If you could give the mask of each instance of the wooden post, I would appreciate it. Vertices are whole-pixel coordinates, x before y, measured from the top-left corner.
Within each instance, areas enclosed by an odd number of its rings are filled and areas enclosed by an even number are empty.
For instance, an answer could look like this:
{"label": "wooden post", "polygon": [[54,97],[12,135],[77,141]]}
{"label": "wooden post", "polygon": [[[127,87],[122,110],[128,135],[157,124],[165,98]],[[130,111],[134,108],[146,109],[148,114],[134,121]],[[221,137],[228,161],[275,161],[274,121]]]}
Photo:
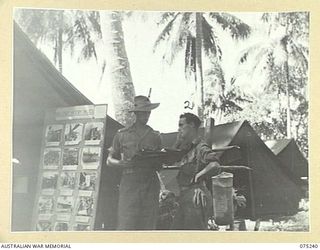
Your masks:
{"label": "wooden post", "polygon": [[212,145],[212,134],[215,121],[213,118],[209,118],[205,120],[204,127],[204,139],[209,146],[211,147]]}
{"label": "wooden post", "polygon": [[259,231],[260,227],[260,219],[257,219],[255,223],[254,231]]}

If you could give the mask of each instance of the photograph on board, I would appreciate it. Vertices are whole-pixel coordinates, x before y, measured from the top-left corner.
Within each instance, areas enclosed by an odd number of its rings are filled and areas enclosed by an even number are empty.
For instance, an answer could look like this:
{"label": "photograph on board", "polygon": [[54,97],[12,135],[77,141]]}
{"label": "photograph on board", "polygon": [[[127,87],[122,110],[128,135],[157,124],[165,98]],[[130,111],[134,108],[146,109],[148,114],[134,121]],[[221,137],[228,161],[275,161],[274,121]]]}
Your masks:
{"label": "photograph on board", "polygon": [[53,231],[53,223],[50,221],[39,221],[36,226],[36,231]]}
{"label": "photograph on board", "polygon": [[42,194],[47,195],[53,195],[57,187],[58,172],[43,172],[42,176],[41,189]]}
{"label": "photograph on board", "polygon": [[60,173],[60,194],[63,195],[73,195],[73,192],[76,187],[77,175],[77,173],[76,172],[64,171]]}
{"label": "photograph on board", "polygon": [[100,156],[101,148],[99,147],[84,147],[82,151],[82,158],[81,156],[82,162],[81,160],[82,165],[82,169],[89,169],[94,170],[98,169],[100,161],[101,161],[101,154]]}
{"label": "photograph on board", "polygon": [[65,145],[76,145],[80,143],[82,139],[83,128],[83,124],[81,123],[72,123],[70,124],[66,124],[64,137],[65,141]]}
{"label": "photograph on board", "polygon": [[[61,146],[62,170],[78,172],[75,192],[69,193],[64,203],[58,202],[66,214],[73,212],[73,218],[78,225],[93,225],[90,230],[161,231],[191,230],[202,231],[264,231],[309,232],[310,226],[309,167],[309,70],[312,65],[309,56],[309,34],[310,12],[298,8],[293,11],[265,11],[261,8],[260,12],[194,10],[184,11],[175,10],[149,11],[129,10],[125,11],[94,9],[50,9],[16,8],[14,12],[13,39],[14,88],[13,115],[13,156],[15,162],[12,219],[12,231],[31,231],[30,218],[34,208],[24,206],[28,200],[33,201],[36,195],[28,190],[36,190],[36,182],[31,181],[39,174],[44,141],[47,148]],[[65,121],[50,122],[45,121],[44,115],[49,109],[106,104],[108,108],[106,121],[88,113],[90,118]],[[70,198],[93,197],[94,206],[90,216],[78,214],[78,204],[69,204]],[[23,187],[20,175],[25,175],[30,184],[23,197],[15,193],[17,187]],[[53,152],[47,152],[47,166],[55,166],[51,159]],[[25,128],[26,123],[31,132],[20,134]],[[88,213],[84,204],[80,208],[81,213]],[[22,174],[18,169],[27,169]]]}
{"label": "photograph on board", "polygon": [[39,214],[52,214],[54,209],[54,197],[50,196],[40,196],[38,204],[38,210]]}
{"label": "photograph on board", "polygon": [[95,172],[80,172],[79,177],[79,190],[81,190],[94,191],[97,183],[97,173]]}
{"label": "photograph on board", "polygon": [[78,197],[77,204],[77,215],[93,216],[92,215],[93,211],[93,207],[94,203],[93,202],[93,198],[91,197]]}
{"label": "photograph on board", "polygon": [[46,145],[49,146],[59,146],[62,138],[63,125],[59,124],[50,124],[52,125],[48,125],[46,129],[46,135],[45,133],[46,139]]}
{"label": "photograph on board", "polygon": [[75,170],[78,168],[79,160],[79,148],[65,148],[63,152],[63,156],[62,167],[63,170]]}
{"label": "photograph on board", "polygon": [[56,211],[59,213],[72,213],[74,208],[74,197],[70,196],[59,196],[57,200],[57,206]]}
{"label": "photograph on board", "polygon": [[90,231],[91,229],[90,230],[90,225],[86,224],[82,224],[76,223],[78,224],[75,224],[73,228],[74,228],[74,231]]}
{"label": "photograph on board", "polygon": [[55,224],[54,231],[68,231],[69,229],[69,223],[67,222],[56,222]]}
{"label": "photograph on board", "polygon": [[47,148],[44,150],[43,163],[43,168],[46,169],[58,169],[60,164],[61,153],[61,149],[59,148]]}
{"label": "photograph on board", "polygon": [[104,124],[101,122],[93,122],[91,123],[86,123],[85,126],[85,130],[84,137],[86,146],[87,145],[99,145],[102,139],[103,135],[103,130]]}

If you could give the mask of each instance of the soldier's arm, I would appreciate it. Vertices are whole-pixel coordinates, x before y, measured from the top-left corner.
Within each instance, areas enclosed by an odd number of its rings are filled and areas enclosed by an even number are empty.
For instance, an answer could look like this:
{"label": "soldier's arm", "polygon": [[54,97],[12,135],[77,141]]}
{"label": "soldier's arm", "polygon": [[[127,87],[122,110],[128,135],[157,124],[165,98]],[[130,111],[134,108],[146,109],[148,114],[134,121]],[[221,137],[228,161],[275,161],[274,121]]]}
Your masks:
{"label": "soldier's arm", "polygon": [[194,182],[198,182],[199,181],[218,174],[221,173],[221,167],[216,153],[212,151],[212,150],[207,144],[203,144],[199,146],[197,154],[197,161],[201,162],[207,165],[197,173],[194,177]]}
{"label": "soldier's arm", "polygon": [[126,167],[128,164],[128,162],[123,160],[121,160],[114,158],[113,157],[110,153],[107,159],[107,165],[118,167]]}
{"label": "soldier's arm", "polygon": [[194,178],[194,182],[197,182],[219,174],[222,172],[220,164],[216,161],[213,161],[206,165],[206,167],[204,168],[196,174]]}
{"label": "soldier's arm", "polygon": [[115,137],[114,137],[112,146],[109,150],[109,154],[107,160],[107,165],[118,167],[124,167],[128,166],[129,163],[126,161],[121,159],[121,149],[120,138],[120,134],[118,133],[116,133]]}

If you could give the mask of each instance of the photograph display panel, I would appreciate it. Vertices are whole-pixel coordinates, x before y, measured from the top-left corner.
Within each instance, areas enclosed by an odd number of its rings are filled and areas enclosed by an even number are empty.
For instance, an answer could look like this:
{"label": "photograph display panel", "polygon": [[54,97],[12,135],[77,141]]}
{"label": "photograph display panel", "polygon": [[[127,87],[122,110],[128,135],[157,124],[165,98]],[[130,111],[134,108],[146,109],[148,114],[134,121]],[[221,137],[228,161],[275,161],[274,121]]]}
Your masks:
{"label": "photograph display panel", "polygon": [[[87,105],[67,108],[63,108],[48,112],[45,122],[45,129],[39,170],[38,187],[36,198],[36,205],[34,211],[34,230],[39,231],[90,231],[94,229],[94,224],[98,198],[100,175],[103,158],[104,137],[106,122],[107,105]],[[100,110],[97,115],[95,110]]]}

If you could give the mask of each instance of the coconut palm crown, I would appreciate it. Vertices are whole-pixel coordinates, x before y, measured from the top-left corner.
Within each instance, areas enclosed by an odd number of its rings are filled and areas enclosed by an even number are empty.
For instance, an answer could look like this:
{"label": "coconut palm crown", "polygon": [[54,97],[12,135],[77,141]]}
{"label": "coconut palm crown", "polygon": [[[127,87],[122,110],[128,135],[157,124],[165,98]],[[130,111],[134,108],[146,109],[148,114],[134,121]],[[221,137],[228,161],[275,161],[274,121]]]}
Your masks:
{"label": "coconut palm crown", "polygon": [[170,66],[172,64],[176,56],[180,51],[184,50],[185,56],[185,75],[188,80],[193,76],[196,83],[195,89],[196,93],[196,103],[198,115],[202,116],[204,107],[203,71],[202,66],[202,51],[204,51],[206,56],[211,56],[220,60],[223,52],[220,47],[220,43],[217,30],[215,29],[219,26],[224,30],[228,31],[234,39],[245,38],[250,34],[251,30],[249,26],[233,15],[228,13],[214,12],[210,13],[204,12],[166,12],[161,17],[159,24],[165,26],[154,43],[154,52],[162,42],[166,42],[166,49],[163,58]]}

